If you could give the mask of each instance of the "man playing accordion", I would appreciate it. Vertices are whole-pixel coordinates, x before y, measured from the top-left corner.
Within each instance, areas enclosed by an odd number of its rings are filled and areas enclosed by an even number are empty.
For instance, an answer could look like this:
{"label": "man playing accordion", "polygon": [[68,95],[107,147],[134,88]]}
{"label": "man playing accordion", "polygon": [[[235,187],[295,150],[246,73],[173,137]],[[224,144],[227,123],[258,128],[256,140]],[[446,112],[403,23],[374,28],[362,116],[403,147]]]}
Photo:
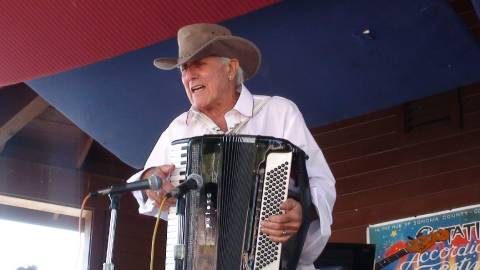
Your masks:
{"label": "man playing accordion", "polygon": [[[196,24],[183,27],[178,32],[179,55],[175,58],[155,58],[154,65],[158,68],[164,70],[180,68],[181,78],[187,96],[191,104],[191,108],[177,117],[161,135],[146,163],[144,169],[131,177],[128,181],[134,181],[156,175],[163,179],[168,179],[169,175],[175,169],[169,157],[171,143],[176,140],[209,134],[226,134],[259,135],[285,139],[303,150],[309,158],[305,163],[308,174],[308,183],[315,212],[316,218],[310,222],[297,267],[297,269],[314,269],[313,263],[325,246],[331,233],[332,211],[336,196],[334,178],[321,151],[307,127],[302,115],[296,105],[290,100],[276,96],[271,97],[251,94],[243,83],[255,75],[260,67],[261,57],[259,49],[251,42],[243,38],[232,35],[229,30],[222,26],[213,24]],[[261,222],[260,229],[270,240],[279,243],[285,243],[296,234],[305,220],[301,204],[292,196],[279,205],[282,212]],[[172,189],[173,185],[167,183],[158,191],[134,192],[139,204],[139,211],[144,214],[157,215],[159,205],[166,193]],[[169,206],[175,205],[175,199],[169,199],[162,210],[166,212]]]}

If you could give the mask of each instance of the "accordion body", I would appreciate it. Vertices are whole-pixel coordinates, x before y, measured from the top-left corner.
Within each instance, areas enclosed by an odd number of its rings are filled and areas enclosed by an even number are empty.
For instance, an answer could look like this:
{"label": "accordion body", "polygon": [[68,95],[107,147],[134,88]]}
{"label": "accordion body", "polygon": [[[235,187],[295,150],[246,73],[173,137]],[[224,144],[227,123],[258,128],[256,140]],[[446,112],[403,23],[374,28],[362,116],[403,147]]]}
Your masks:
{"label": "accordion body", "polygon": [[[206,135],[172,142],[171,158],[176,166],[176,175],[172,175],[172,184],[181,184],[189,174],[201,175],[203,182],[199,188],[188,193],[177,201],[175,212],[176,218],[170,218],[167,230],[167,254],[166,269],[184,270],[197,269],[205,270],[214,269],[220,270],[241,269],[295,269],[301,252],[308,225],[305,221],[306,213],[311,206],[307,175],[305,165],[306,155],[302,150],[285,140],[271,137],[239,135]],[[293,194],[288,194],[289,190],[295,190],[295,198],[301,202],[304,214],[304,222],[298,233],[283,245],[272,241],[264,234],[260,232],[260,222],[272,215],[280,214],[279,205]],[[169,230],[174,230],[176,244],[172,242]]]}

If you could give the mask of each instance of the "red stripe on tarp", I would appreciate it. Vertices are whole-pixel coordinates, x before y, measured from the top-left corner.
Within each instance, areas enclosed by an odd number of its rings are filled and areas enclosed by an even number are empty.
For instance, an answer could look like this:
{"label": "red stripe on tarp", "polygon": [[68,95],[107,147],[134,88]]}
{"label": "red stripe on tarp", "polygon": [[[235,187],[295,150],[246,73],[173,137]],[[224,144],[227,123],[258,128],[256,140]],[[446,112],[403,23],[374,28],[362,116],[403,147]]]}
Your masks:
{"label": "red stripe on tarp", "polygon": [[184,25],[197,22],[218,22],[245,14],[278,2],[280,0],[248,0],[236,1],[220,0],[202,1],[182,0],[142,1],[120,0],[83,0],[61,1],[48,0],[44,1],[0,1],[0,86],[12,84],[54,74],[89,64],[154,44],[175,36],[177,29]]}

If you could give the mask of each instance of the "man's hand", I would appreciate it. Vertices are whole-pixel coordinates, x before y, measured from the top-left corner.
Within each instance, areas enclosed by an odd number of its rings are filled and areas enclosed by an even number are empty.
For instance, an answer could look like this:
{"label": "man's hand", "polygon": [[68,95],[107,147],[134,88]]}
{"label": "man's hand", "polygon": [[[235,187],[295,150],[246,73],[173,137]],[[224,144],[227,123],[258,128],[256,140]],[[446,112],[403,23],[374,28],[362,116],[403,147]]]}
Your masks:
{"label": "man's hand", "polygon": [[285,243],[289,240],[291,236],[297,233],[302,223],[302,209],[301,204],[297,201],[290,198],[280,205],[280,209],[284,210],[286,212],[284,214],[272,216],[268,218],[269,219],[261,223],[261,231],[266,234],[267,234],[270,239],[275,242]]}
{"label": "man's hand", "polygon": [[[163,181],[161,189],[157,191],[148,190],[144,191],[148,198],[154,201],[154,203],[157,208],[160,207],[161,202],[167,193],[175,187],[169,182],[169,177],[171,173],[175,169],[175,165],[161,165],[163,166],[153,167],[144,172],[142,178],[147,178],[152,175],[155,175],[161,178]],[[165,210],[172,206],[174,206],[176,202],[176,198],[169,198],[164,204],[161,210]]]}

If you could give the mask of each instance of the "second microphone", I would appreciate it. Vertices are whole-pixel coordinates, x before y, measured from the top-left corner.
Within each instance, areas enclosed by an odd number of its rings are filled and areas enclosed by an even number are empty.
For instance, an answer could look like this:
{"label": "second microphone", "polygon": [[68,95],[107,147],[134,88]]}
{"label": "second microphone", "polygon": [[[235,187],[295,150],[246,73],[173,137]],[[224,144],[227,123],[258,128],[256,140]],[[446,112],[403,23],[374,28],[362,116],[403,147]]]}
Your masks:
{"label": "second microphone", "polygon": [[172,198],[177,198],[181,197],[190,191],[193,190],[197,189],[203,185],[203,177],[198,174],[189,174],[185,182],[177,186],[167,193],[166,197],[169,198],[174,197]]}

